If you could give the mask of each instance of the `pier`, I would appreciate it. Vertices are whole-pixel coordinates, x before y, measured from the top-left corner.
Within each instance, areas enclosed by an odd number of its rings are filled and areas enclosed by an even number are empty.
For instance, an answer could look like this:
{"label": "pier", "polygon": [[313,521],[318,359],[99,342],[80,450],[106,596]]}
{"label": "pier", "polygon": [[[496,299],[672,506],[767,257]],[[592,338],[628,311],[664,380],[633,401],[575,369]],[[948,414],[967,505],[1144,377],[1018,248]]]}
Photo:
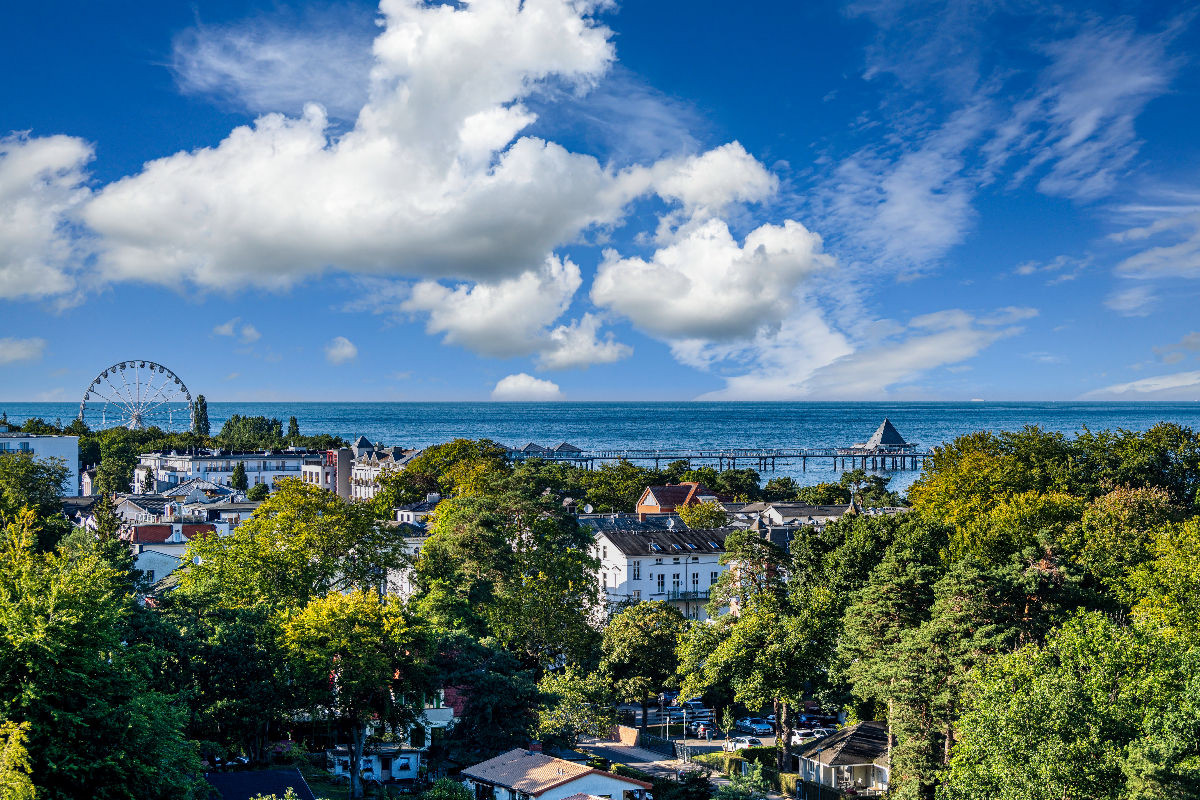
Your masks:
{"label": "pier", "polygon": [[932,454],[903,439],[889,420],[885,419],[878,429],[866,442],[842,447],[784,448],[763,447],[695,449],[681,448],[647,449],[626,448],[582,450],[566,443],[548,449],[532,443],[522,448],[508,451],[507,458],[511,461],[534,459],[572,463],[590,469],[603,462],[624,460],[634,463],[653,464],[656,469],[675,461],[685,461],[690,465],[711,465],[720,470],[751,466],[761,472],[774,472],[780,464],[798,464],[804,472],[810,462],[831,462],[832,469],[895,470],[919,470]]}

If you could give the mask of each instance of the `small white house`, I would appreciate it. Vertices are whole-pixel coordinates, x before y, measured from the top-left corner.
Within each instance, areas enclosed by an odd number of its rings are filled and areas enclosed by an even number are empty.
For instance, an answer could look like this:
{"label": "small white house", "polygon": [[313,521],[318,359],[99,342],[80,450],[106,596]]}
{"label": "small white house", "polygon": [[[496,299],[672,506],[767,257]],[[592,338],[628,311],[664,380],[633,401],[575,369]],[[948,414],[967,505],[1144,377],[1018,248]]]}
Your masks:
{"label": "small white house", "polygon": [[465,784],[476,800],[565,800],[577,795],[589,795],[606,800],[644,800],[651,784],[529,750],[515,749],[465,769],[461,773]]}
{"label": "small white house", "polygon": [[[358,773],[362,778],[384,782],[397,782],[416,779],[419,774],[422,752],[397,745],[383,744],[367,744],[364,748],[364,753],[358,767]],[[349,745],[344,745],[326,751],[327,766],[334,775],[349,776],[351,772],[351,754]]]}
{"label": "small white house", "polygon": [[889,783],[888,740],[886,725],[880,722],[863,722],[840,729],[832,734],[804,743],[794,754],[798,764],[798,772],[802,780],[845,791],[851,789],[861,794],[885,794]]}

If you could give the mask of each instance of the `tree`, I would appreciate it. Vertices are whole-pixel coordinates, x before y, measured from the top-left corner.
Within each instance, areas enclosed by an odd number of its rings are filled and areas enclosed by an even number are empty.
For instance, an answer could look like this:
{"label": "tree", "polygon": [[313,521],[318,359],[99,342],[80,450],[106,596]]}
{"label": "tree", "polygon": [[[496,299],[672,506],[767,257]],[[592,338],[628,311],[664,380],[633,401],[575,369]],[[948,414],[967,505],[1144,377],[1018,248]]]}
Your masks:
{"label": "tree", "polygon": [[277,608],[298,607],[327,592],[378,587],[384,575],[407,564],[399,535],[379,524],[366,504],[351,504],[332,493],[296,479],[284,479],[249,518],[226,537],[199,537],[189,543],[186,559],[193,562],[182,575],[178,590],[210,597],[212,602],[229,607],[264,604]]}
{"label": "tree", "polygon": [[442,744],[449,760],[456,764],[475,763],[528,743],[531,732],[536,726],[539,694],[532,670],[526,668],[517,657],[490,641],[480,642],[461,634],[440,632],[436,669],[444,686],[453,687],[462,701],[460,717]]}
{"label": "tree", "polygon": [[208,415],[207,402],[204,395],[198,395],[193,404],[193,432],[200,437],[206,437],[210,436],[210,424]]}
{"label": "tree", "polygon": [[680,638],[687,627],[687,621],[677,609],[663,601],[646,601],[630,607],[613,616],[604,630],[602,639],[600,669],[610,682],[617,697],[624,701],[640,702],[642,707],[641,728],[645,731],[650,697],[673,683],[679,666],[677,650]]}
{"label": "tree", "polygon": [[705,502],[691,504],[681,507],[677,510],[680,517],[689,528],[700,530],[719,528],[727,524],[728,516],[720,502],[714,500]]}
{"label": "tree", "polygon": [[231,474],[230,483],[231,488],[241,491],[247,490],[248,486],[248,478],[245,467],[244,461],[238,461]]}
{"label": "tree", "polygon": [[31,777],[30,761],[26,746],[29,727],[29,723],[0,722],[0,796],[8,800],[34,800],[36,793]]}
{"label": "tree", "polygon": [[115,429],[105,432],[100,445],[100,461],[97,471],[96,491],[100,494],[108,494],[130,491],[134,470],[138,462],[138,457],[131,442],[130,433],[124,429]]}
{"label": "tree", "polygon": [[737,771],[729,776],[729,783],[718,787],[713,797],[714,800],[764,800],[768,796],[769,786],[762,773],[763,765],[756,762],[748,763],[748,771],[745,775]]}
{"label": "tree", "polygon": [[595,575],[598,563],[590,553],[592,539],[562,507],[559,497],[536,491],[503,472],[477,491],[442,500],[412,576],[418,592],[415,602],[425,617],[442,628],[461,630],[481,638],[491,636],[526,664],[542,670],[561,663],[592,664],[597,635],[590,622],[600,611]]}
{"label": "tree", "polygon": [[835,483],[821,483],[799,488],[795,495],[796,500],[811,505],[844,505],[850,502],[850,491],[845,487]]}
{"label": "tree", "polygon": [[270,489],[267,483],[260,483],[250,487],[247,493],[247,498],[252,501],[258,501],[265,500],[270,494]]}
{"label": "tree", "polygon": [[[326,708],[333,717],[348,724],[352,739],[351,765],[361,763],[368,726],[375,719],[394,728],[410,727],[421,718],[424,694],[436,688],[430,664],[430,643],[426,634],[395,605],[383,605],[376,593],[359,591],[346,594],[336,592],[312,599],[303,609],[284,623],[283,641],[299,686],[307,695],[312,708]],[[350,798],[362,798],[363,788],[356,770],[351,770]]]}
{"label": "tree", "polygon": [[792,477],[776,477],[768,480],[762,490],[764,500],[772,501],[791,500],[795,499],[801,488]]}
{"label": "tree", "polygon": [[[1077,617],[1050,636],[1043,646],[1031,645],[996,660],[981,670],[966,696],[968,705],[958,724],[958,743],[945,781],[947,799],[987,797],[1003,800],[1047,800],[1064,798],[1193,797],[1200,777],[1195,750],[1188,752],[1188,741],[1195,743],[1200,727],[1200,710],[1196,705],[1195,662],[1155,634],[1120,626],[1093,612]],[[1157,760],[1179,745],[1175,759]],[[1145,791],[1155,785],[1175,791]]]}
{"label": "tree", "polygon": [[284,445],[282,423],[277,419],[260,416],[254,417],[244,417],[234,413],[224,424],[215,438],[216,444],[223,449],[235,451],[252,451],[281,449]]}
{"label": "tree", "polygon": [[580,736],[585,735],[603,739],[608,737],[616,720],[612,698],[612,689],[600,671],[585,675],[572,665],[563,670],[546,674],[537,686],[543,697],[538,724],[538,734],[540,738],[562,747],[574,748]]}
{"label": "tree", "polygon": [[147,611],[138,607],[124,576],[94,553],[39,553],[35,551],[32,513],[26,512],[0,532],[0,656],[0,721],[26,726],[28,759],[38,798],[56,800],[78,797],[82,786],[91,798],[198,798],[203,796],[195,747],[182,737],[183,715],[174,699],[154,688],[146,677],[156,671],[153,648],[146,648],[138,633],[138,621]]}
{"label": "tree", "polygon": [[472,800],[473,796],[471,792],[462,782],[449,778],[439,778],[427,789],[420,794],[421,800]]}
{"label": "tree", "polygon": [[287,433],[287,438],[289,442],[293,442],[301,436],[298,421],[294,415],[289,418]]}
{"label": "tree", "polygon": [[59,458],[35,458],[32,453],[6,452],[0,454],[0,523],[15,521],[26,508],[33,512],[30,519],[37,531],[38,547],[45,552],[52,549],[62,537],[70,531],[71,526],[62,514],[62,486],[69,471]]}

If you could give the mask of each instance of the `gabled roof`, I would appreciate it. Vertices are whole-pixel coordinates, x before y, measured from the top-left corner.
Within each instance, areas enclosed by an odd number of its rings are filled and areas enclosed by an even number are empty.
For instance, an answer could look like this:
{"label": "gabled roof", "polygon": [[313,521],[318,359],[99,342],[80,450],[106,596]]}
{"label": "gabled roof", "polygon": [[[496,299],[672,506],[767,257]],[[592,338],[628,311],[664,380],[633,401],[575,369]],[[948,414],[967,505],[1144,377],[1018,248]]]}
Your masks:
{"label": "gabled roof", "polygon": [[771,503],[767,506],[774,510],[781,518],[830,517],[839,517],[845,514],[850,509],[851,505],[812,505],[800,503]]}
{"label": "gabled roof", "polygon": [[464,769],[461,774],[476,781],[515,790],[536,797],[551,789],[590,774],[595,774],[618,781],[650,789],[650,784],[599,770],[544,754],[521,749],[514,749],[488,760]]}
{"label": "gabled roof", "polygon": [[373,445],[365,435],[361,435],[353,442],[353,447],[368,449],[373,448]]}
{"label": "gabled roof", "polygon": [[123,494],[118,496],[115,505],[119,507],[122,503],[129,503],[146,512],[157,516],[163,514],[165,510],[165,506],[169,499],[164,496],[159,494],[139,495],[127,494]]}
{"label": "gabled roof", "polygon": [[699,497],[716,495],[700,483],[692,482],[683,482],[679,484],[668,484],[664,486],[653,486],[647,487],[639,501],[639,505],[652,505],[666,509],[674,509],[685,505]]}
{"label": "gabled roof", "polygon": [[548,449],[542,446],[532,442],[530,442],[520,449],[520,452],[528,453],[535,452],[548,452]]}
{"label": "gabled roof", "polygon": [[583,451],[579,448],[566,442],[563,442],[553,448],[553,451],[557,453],[562,453],[566,452],[579,453]]}
{"label": "gabled roof", "polygon": [[723,528],[708,530],[694,530],[682,528],[654,531],[600,531],[623,555],[660,558],[718,554],[724,552],[724,540],[734,528]]}
{"label": "gabled roof", "polygon": [[864,447],[869,449],[880,447],[899,447],[908,446],[908,444],[889,420],[886,417],[873,435],[869,438]]}
{"label": "gabled roof", "polygon": [[197,491],[207,494],[213,494],[227,496],[234,494],[236,490],[202,478],[192,478],[175,485],[168,485],[159,493],[167,497],[176,497],[185,496]]}
{"label": "gabled roof", "polygon": [[884,723],[871,721],[848,726],[828,735],[806,743],[794,752],[798,757],[818,761],[822,764],[830,766],[845,766],[878,763],[880,759],[886,760],[888,747],[887,729]]}

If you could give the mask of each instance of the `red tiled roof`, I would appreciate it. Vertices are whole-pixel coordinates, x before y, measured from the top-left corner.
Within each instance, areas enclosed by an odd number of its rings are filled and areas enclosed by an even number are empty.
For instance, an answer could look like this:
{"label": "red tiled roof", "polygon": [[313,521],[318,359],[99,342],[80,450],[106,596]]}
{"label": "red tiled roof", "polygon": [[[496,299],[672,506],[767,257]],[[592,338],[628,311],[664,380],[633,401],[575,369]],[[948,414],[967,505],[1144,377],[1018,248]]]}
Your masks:
{"label": "red tiled roof", "polygon": [[[131,543],[144,544],[163,544],[172,536],[173,528],[172,524],[143,524],[131,526],[129,530],[128,539]],[[194,524],[182,524],[181,529],[182,534],[185,539],[190,540],[196,537],[215,533],[215,526],[209,523],[198,523]]]}

